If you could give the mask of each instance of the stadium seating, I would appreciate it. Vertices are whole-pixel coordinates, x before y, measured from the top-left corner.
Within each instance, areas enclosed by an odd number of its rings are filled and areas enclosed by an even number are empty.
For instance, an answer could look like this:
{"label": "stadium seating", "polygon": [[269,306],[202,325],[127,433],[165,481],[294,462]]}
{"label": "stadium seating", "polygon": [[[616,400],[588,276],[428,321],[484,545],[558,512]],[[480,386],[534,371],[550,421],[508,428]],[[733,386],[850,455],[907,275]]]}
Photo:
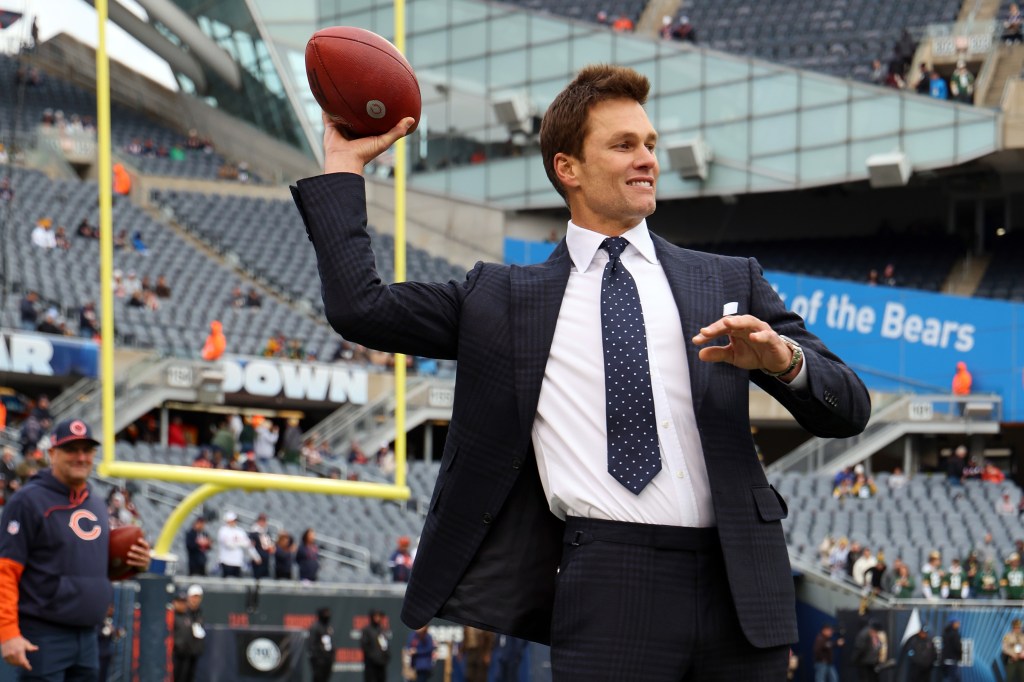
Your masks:
{"label": "stadium seating", "polygon": [[993,256],[976,292],[978,296],[1019,301],[1024,301],[1024,277],[1021,273],[1021,263],[1024,263],[1024,232],[1008,232],[1005,236],[998,238],[997,247],[992,249]]}
{"label": "stadium seating", "polygon": [[867,282],[870,270],[876,270],[880,278],[886,265],[893,263],[898,286],[933,291],[940,291],[956,260],[962,256],[962,247],[956,239],[942,235],[921,235],[886,235],[881,246],[878,236],[827,239],[776,240],[761,242],[740,242],[685,245],[692,248],[727,255],[756,257],[765,269],[861,282]]}
{"label": "stadium seating", "polygon": [[[322,312],[321,286],[314,252],[297,211],[291,201],[172,191],[157,191],[152,194],[155,201],[171,211],[176,221],[191,230],[220,253],[237,257],[245,268],[292,298],[306,301],[316,310]],[[408,247],[407,252],[407,279],[414,281],[436,281],[463,280],[465,270],[415,247]],[[384,281],[392,281],[394,277],[394,239],[389,235],[379,233],[371,229],[378,271]]]}
{"label": "stadium seating", "polygon": [[997,553],[997,566],[1013,550],[1014,542],[1024,536],[1017,515],[1001,515],[995,512],[995,503],[1004,491],[1009,491],[1015,504],[1020,500],[1021,490],[1011,482],[996,484],[967,479],[962,489],[950,488],[944,475],[918,475],[911,478],[905,487],[893,490],[888,487],[888,473],[877,475],[878,495],[869,499],[847,498],[840,501],[832,498],[832,476],[784,473],[771,476],[772,483],[787,500],[790,512],[783,524],[791,551],[811,562],[818,562],[818,547],[827,534],[835,538],[844,536],[862,543],[874,551],[883,550],[890,566],[894,558],[902,558],[915,573],[925,563],[929,550],[940,550],[946,563],[953,557],[965,558],[971,550],[980,546],[986,532],[991,532]]}
{"label": "stadium seating", "polygon": [[[128,248],[115,251],[114,266],[125,276],[134,270],[138,277],[165,275],[172,290],[172,298],[162,300],[158,310],[130,307],[125,299],[115,299],[115,326],[122,343],[184,356],[196,356],[208,333],[210,320],[218,319],[223,323],[230,353],[259,354],[271,333],[286,329],[288,337],[303,338],[307,351],[314,351],[318,357],[330,357],[339,344],[338,336],[323,322],[303,314],[272,296],[264,296],[261,308],[233,308],[228,298],[233,287],[251,288],[243,278],[135,206],[120,200],[113,210],[114,231],[141,232],[149,251],[145,255]],[[11,292],[4,308],[3,325],[17,328],[17,301],[24,290],[37,290],[43,300],[56,307],[68,318],[71,331],[77,331],[77,308],[89,299],[99,303],[99,242],[72,235],[75,227],[83,217],[98,225],[95,182],[52,181],[39,172],[14,169],[12,185],[16,193],[5,247],[8,252],[5,275]],[[64,225],[70,235],[71,249],[44,251],[32,245],[29,236],[38,218],[51,217],[55,226]]]}
{"label": "stadium seating", "polygon": [[[872,60],[878,59],[887,64],[894,45],[905,28],[917,33],[929,24],[955,21],[960,8],[961,0],[902,0],[898,2],[878,2],[874,0],[722,0],[689,0],[677,16],[686,15],[695,28],[700,44],[714,49],[782,63],[798,68],[822,72],[835,76],[869,80]],[[612,16],[623,14],[637,22],[646,3],[610,0],[513,0],[514,4],[586,21],[596,21],[598,12],[603,11]]]}
{"label": "stadium seating", "polygon": [[[204,509],[217,517],[226,509],[237,511],[246,529],[258,513],[266,512],[273,531],[287,530],[296,538],[307,528],[314,528],[326,547],[337,541],[365,548],[372,558],[372,570],[360,570],[325,558],[321,562],[321,580],[368,583],[387,583],[391,578],[383,570],[387,557],[394,548],[396,538],[402,535],[418,537],[422,526],[422,517],[416,508],[425,508],[439,469],[439,463],[409,462],[408,480],[413,500],[408,504],[365,498],[305,494],[271,490],[263,492],[229,491],[214,498]],[[180,499],[191,490],[189,486],[168,483],[138,482],[139,492],[133,497],[148,537],[156,538],[170,509],[165,500],[170,490],[172,499]],[[116,444],[118,460],[184,465],[191,464],[199,450],[197,446],[168,447],[140,442],[133,444],[123,441]],[[261,464],[267,473],[302,474],[296,469],[287,467],[275,459]],[[360,474],[361,480],[381,477],[372,465],[356,466],[348,465],[347,472]],[[184,530],[176,540],[174,552],[181,557],[185,556]],[[220,522],[213,520],[208,528],[214,536]],[[181,575],[188,571],[183,559],[176,568]]]}
{"label": "stadium seating", "polygon": [[[173,131],[123,106],[111,103],[111,133],[114,150],[141,172],[147,174],[215,179],[219,171],[227,162],[220,154],[187,150],[182,160],[154,156],[128,155],[126,149],[133,140],[152,140],[156,147],[163,146],[169,150],[176,144],[183,145],[186,139],[182,133]],[[0,99],[0,141],[12,139],[16,130],[19,139],[31,138],[46,111],[61,112],[67,122],[73,114],[95,123],[96,102],[94,93],[64,82],[47,74],[40,74],[39,83],[23,88],[24,97],[6,96]],[[0,82],[12,88],[7,93],[14,93],[15,78],[19,65],[16,57],[0,54]],[[259,182],[259,178],[250,173],[250,182]]]}

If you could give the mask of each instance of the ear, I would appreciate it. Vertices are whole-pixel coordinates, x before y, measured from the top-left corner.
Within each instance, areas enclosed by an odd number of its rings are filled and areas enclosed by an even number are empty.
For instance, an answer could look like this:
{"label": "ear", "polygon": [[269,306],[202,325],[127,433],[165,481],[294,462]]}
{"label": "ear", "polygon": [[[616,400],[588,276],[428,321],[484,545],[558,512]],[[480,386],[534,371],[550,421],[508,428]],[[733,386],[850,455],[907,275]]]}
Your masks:
{"label": "ear", "polygon": [[574,188],[579,187],[580,182],[577,176],[578,162],[574,157],[561,152],[558,152],[553,159],[553,168],[556,175],[564,187],[569,188]]}

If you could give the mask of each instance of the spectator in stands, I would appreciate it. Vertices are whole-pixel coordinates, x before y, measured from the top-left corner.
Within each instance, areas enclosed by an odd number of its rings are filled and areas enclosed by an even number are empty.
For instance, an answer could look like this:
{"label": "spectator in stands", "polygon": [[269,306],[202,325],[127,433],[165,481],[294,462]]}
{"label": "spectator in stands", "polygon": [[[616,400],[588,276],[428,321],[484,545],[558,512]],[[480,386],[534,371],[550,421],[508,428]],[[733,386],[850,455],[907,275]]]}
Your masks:
{"label": "spectator in stands", "polygon": [[148,248],[144,241],[141,231],[137,230],[133,234],[131,240],[132,248],[141,255],[148,255]]}
{"label": "spectator in stands", "polygon": [[350,451],[347,460],[349,464],[365,464],[369,461],[367,456],[361,446],[358,440],[352,439],[350,446]]}
{"label": "spectator in stands", "polygon": [[884,553],[879,551],[875,558],[875,563],[868,568],[864,573],[864,580],[863,584],[867,591],[875,595],[883,593],[883,582],[888,570]]}
{"label": "spectator in stands", "polygon": [[878,563],[877,562],[869,547],[863,547],[858,557],[854,562],[851,576],[855,584],[862,586],[866,585],[865,576],[866,572]]}
{"label": "spectator in stands", "polygon": [[886,75],[882,85],[893,89],[902,90],[906,88],[906,83],[900,73],[890,67]]}
{"label": "spectator in stands", "polygon": [[185,539],[186,549],[188,556],[188,575],[194,575],[203,576],[207,575],[207,555],[212,545],[212,541],[206,529],[206,520],[202,515],[194,520],[191,528],[187,531]]}
{"label": "spectator in stands", "polygon": [[688,16],[683,15],[673,31],[672,36],[674,40],[682,42],[689,42],[696,45],[698,41],[696,29],[690,21]]}
{"label": "spectator in stands", "polygon": [[619,15],[612,21],[611,26],[612,30],[620,33],[633,32],[634,28],[634,22],[628,15]]}
{"label": "spectator in stands", "polygon": [[232,307],[240,308],[245,306],[245,297],[240,287],[236,286],[232,290],[229,302]]}
{"label": "spectator in stands", "polygon": [[947,464],[947,477],[948,481],[951,486],[961,486],[963,478],[967,455],[968,451],[966,446],[960,444],[948,459]]}
{"label": "spectator in stands", "polygon": [[1006,599],[1024,599],[1024,569],[1021,568],[1021,555],[1014,551],[1007,559],[1007,565],[1002,572],[1002,578],[999,582],[999,585],[1002,589],[1002,596]]}
{"label": "spectator in stands", "polygon": [[211,330],[201,351],[201,358],[207,361],[214,361],[219,359],[223,355],[226,348],[226,338],[222,330],[222,323],[214,319],[210,325]]}
{"label": "spectator in stands", "polygon": [[916,635],[908,640],[904,648],[909,661],[908,682],[930,682],[933,668],[938,658],[936,649],[926,626],[922,626]]}
{"label": "spectator in stands", "polygon": [[376,464],[381,474],[386,477],[390,477],[395,473],[396,467],[395,452],[390,448],[389,444],[385,442],[380,447],[376,455]]}
{"label": "spectator in stands", "polygon": [[192,466],[198,468],[213,468],[213,464],[211,459],[209,450],[205,447],[202,447],[197,454],[192,463]]}
{"label": "spectator in stands", "polygon": [[255,550],[260,558],[260,562],[254,562],[253,569],[253,576],[258,579],[270,577],[271,557],[276,553],[276,545],[271,537],[266,513],[260,513],[250,530],[250,539]]}
{"label": "spectator in stands", "polygon": [[306,582],[316,582],[320,566],[319,555],[319,548],[316,544],[316,535],[314,529],[308,527],[304,532],[302,536],[301,542],[296,552],[295,562],[297,563],[299,571],[299,580]]}
{"label": "spectator in stands", "polygon": [[79,311],[79,337],[90,339],[97,338],[100,334],[100,326],[96,313],[94,301],[88,301],[82,305]]}
{"label": "spectator in stands", "polygon": [[56,239],[52,229],[52,219],[48,218],[41,218],[36,221],[36,226],[31,233],[31,241],[33,245],[44,250],[48,250],[56,248]]}
{"label": "spectator in stands", "polygon": [[46,311],[43,321],[37,326],[37,331],[49,334],[64,335],[64,330],[60,324],[59,316],[55,308],[51,308]]}
{"label": "spectator in stands", "polygon": [[1011,621],[1011,631],[1005,635],[1002,641],[1001,650],[1006,665],[1006,682],[1024,682],[1024,634],[1020,617]]}
{"label": "spectator in stands", "polygon": [[244,418],[242,424],[242,428],[238,436],[239,450],[243,455],[254,450],[255,446],[256,430],[255,432],[256,420],[254,416]]}
{"label": "spectator in stands", "polygon": [[256,456],[262,463],[273,459],[276,453],[276,447],[279,437],[279,427],[271,420],[258,415],[253,417],[255,433],[255,439],[253,448]]}
{"label": "spectator in stands", "polygon": [[294,541],[291,535],[285,531],[281,531],[278,535],[275,543],[274,558],[274,578],[281,580],[291,580],[293,577],[293,569],[296,553],[296,549]]}
{"label": "spectator in stands", "polygon": [[116,162],[113,166],[113,191],[115,201],[119,197],[127,197],[130,193],[132,186],[132,181],[130,175],[124,165]]}
{"label": "spectator in stands", "polygon": [[408,583],[411,575],[413,560],[410,551],[410,538],[407,536],[400,536],[397,541],[397,545],[389,557],[388,562],[388,567],[392,575],[392,581],[396,583]]}
{"label": "spectator in stands", "polygon": [[172,293],[171,289],[164,275],[158,275],[154,289],[154,291],[157,297],[163,299],[168,299],[171,297]]}
{"label": "spectator in stands", "polygon": [[[958,361],[956,365],[956,370],[952,382],[952,391],[953,395],[962,398],[971,394],[973,382],[973,378],[964,361]],[[960,405],[960,413],[963,414],[966,403],[962,402]]]}
{"label": "spectator in stands", "polygon": [[0,180],[0,202],[9,203],[14,199],[15,193],[14,189],[10,186],[10,177],[5,177]]}
{"label": "spectator in stands", "polygon": [[76,228],[76,236],[88,239],[99,239],[99,232],[98,228],[91,225],[86,218],[82,218],[82,219]]}
{"label": "spectator in stands", "polygon": [[285,353],[289,359],[298,360],[304,360],[306,357],[306,353],[301,339],[297,338],[293,338],[288,341]]}
{"label": "spectator in stands", "polygon": [[250,288],[246,294],[245,303],[245,307],[250,308],[260,308],[262,305],[262,298],[255,288]]}
{"label": "spectator in stands", "polygon": [[953,557],[945,579],[948,590],[944,597],[952,599],[968,599],[970,596],[970,582],[964,569],[960,562],[959,558]]}
{"label": "spectator in stands", "polygon": [[236,441],[235,436],[230,428],[228,420],[224,419],[219,424],[211,440],[211,446],[225,457],[233,458],[236,451]]}
{"label": "spectator in stands", "polygon": [[183,421],[181,417],[176,415],[169,422],[167,436],[167,445],[184,448],[187,444],[185,434]]}
{"label": "spectator in stands", "polygon": [[1009,12],[1007,18],[1003,24],[1004,32],[1002,38],[1007,44],[1012,44],[1024,40],[1024,32],[1022,32],[1022,26],[1024,26],[1024,17],[1017,3],[1011,3],[1009,7]]}
{"label": "spectator in stands", "polygon": [[836,544],[831,550],[828,559],[829,572],[832,578],[840,580],[846,575],[846,570],[847,562],[850,550],[848,538],[844,537],[840,537]]}
{"label": "spectator in stands", "polygon": [[58,225],[54,233],[54,239],[55,247],[66,251],[69,250],[71,245],[65,228]]}
{"label": "spectator in stands", "polygon": [[906,486],[908,480],[901,467],[896,466],[888,479],[887,484],[890,490],[897,490]]}
{"label": "spectator in stands", "polygon": [[929,93],[930,97],[941,100],[947,100],[949,96],[949,91],[947,83],[938,72],[937,70],[932,70],[929,79]]}
{"label": "spectator in stands", "polygon": [[[664,15],[662,19],[662,24],[659,30],[660,37],[665,40],[669,40],[673,38],[673,25],[674,23],[671,15]],[[557,243],[556,239],[553,243]]]}
{"label": "spectator in stands", "polygon": [[991,461],[986,461],[982,468],[980,477],[982,481],[999,484],[1003,483],[1005,480],[1005,475],[1003,471],[996,466]]}
{"label": "spectator in stands", "polygon": [[992,533],[990,532],[986,532],[979,547],[974,550],[981,561],[994,561],[997,557],[996,549],[994,545]]}
{"label": "spectator in stands", "polygon": [[862,499],[872,497],[877,493],[877,487],[872,477],[868,477],[863,473],[858,473],[850,490],[851,495]]}
{"label": "spectator in stands", "polygon": [[282,357],[287,342],[284,335],[280,330],[268,339],[262,353],[263,357]]}
{"label": "spectator in stands", "polygon": [[916,583],[910,571],[909,567],[901,562],[896,569],[896,576],[891,591],[894,596],[898,598],[905,599],[913,598],[915,594]]}
{"label": "spectator in stands", "polygon": [[281,439],[283,456],[282,461],[287,465],[297,465],[301,462],[302,439],[302,432],[299,426],[299,420],[293,417],[287,420],[285,429]]}
{"label": "spectator in stands", "polygon": [[872,62],[872,68],[870,76],[870,81],[877,85],[883,85],[887,75],[887,71],[883,66],[879,59],[874,59]]}
{"label": "spectator in stands", "polygon": [[986,559],[983,563],[974,581],[972,588],[972,592],[975,597],[981,599],[998,599],[1000,596],[1000,578],[996,571],[994,561]]}
{"label": "spectator in stands", "polygon": [[995,510],[997,514],[1007,516],[1015,515],[1017,511],[1017,506],[1013,501],[1009,492],[1003,492],[999,500],[995,501]]}
{"label": "spectator in stands", "polygon": [[109,496],[107,501],[108,505],[109,525],[111,529],[134,525],[141,525],[141,521],[137,510],[133,504],[129,504],[126,491],[114,488]]}
{"label": "spectator in stands", "polygon": [[843,646],[844,642],[841,638],[837,640],[833,640],[834,630],[832,624],[826,623],[821,629],[816,637],[813,647],[814,677],[815,682],[839,682],[839,676],[834,663],[835,657],[834,650],[835,646]]}
{"label": "spectator in stands", "polygon": [[114,250],[122,250],[128,247],[128,239],[127,230],[121,230],[118,231],[113,240],[113,246]]}
{"label": "spectator in stands", "polygon": [[962,103],[969,104],[973,104],[974,98],[974,89],[975,77],[967,68],[964,60],[959,60],[955,69],[950,79],[950,90],[953,99]]}
{"label": "spectator in stands", "polygon": [[946,579],[946,572],[942,567],[941,554],[938,550],[932,550],[929,554],[928,561],[922,568],[922,592],[925,598],[931,600],[936,600],[940,598],[946,598],[948,595],[948,585]]}
{"label": "spectator in stands", "polygon": [[20,301],[20,326],[22,330],[29,331],[35,331],[38,324],[38,317],[39,313],[36,305],[38,301],[38,295],[36,291],[30,290],[26,294]]}
{"label": "spectator in stands", "polygon": [[230,510],[223,515],[224,525],[219,529],[217,538],[218,552],[218,561],[220,565],[222,577],[241,577],[247,555],[251,557],[254,563],[260,559],[255,553],[248,535],[237,524],[237,514]]}
{"label": "spectator in stands", "polygon": [[317,466],[322,462],[322,458],[312,437],[307,437],[302,444],[301,455],[304,466],[308,467]]}

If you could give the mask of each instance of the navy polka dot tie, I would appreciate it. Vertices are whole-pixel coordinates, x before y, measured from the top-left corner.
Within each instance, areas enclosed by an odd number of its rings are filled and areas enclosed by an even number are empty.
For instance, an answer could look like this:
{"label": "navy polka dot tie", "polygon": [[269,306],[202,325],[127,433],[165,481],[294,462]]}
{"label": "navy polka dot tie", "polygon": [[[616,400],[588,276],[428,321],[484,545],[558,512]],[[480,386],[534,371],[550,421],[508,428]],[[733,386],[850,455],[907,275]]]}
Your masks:
{"label": "navy polka dot tie", "polygon": [[661,462],[648,358],[648,352],[642,308],[635,280],[619,259],[628,243],[623,237],[604,239],[601,246],[610,256],[603,274],[601,293],[601,308],[605,370],[606,410],[609,473],[634,494],[639,494],[661,469]]}

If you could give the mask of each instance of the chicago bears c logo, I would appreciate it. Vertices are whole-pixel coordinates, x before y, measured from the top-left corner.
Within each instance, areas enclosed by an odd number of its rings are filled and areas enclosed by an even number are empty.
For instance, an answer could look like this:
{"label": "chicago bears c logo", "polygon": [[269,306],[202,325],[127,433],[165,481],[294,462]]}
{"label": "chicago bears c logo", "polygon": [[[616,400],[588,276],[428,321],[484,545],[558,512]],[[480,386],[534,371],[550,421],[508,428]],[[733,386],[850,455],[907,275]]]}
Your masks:
{"label": "chicago bears c logo", "polygon": [[[101,535],[102,531],[98,521],[98,517],[90,511],[86,510],[77,510],[71,516],[68,525],[77,536],[86,541],[91,541],[96,539]],[[94,524],[91,529],[87,530],[82,527],[81,523],[83,519],[91,522]]]}
{"label": "chicago bears c logo", "polygon": [[69,429],[73,435],[78,436],[84,436],[87,432],[87,427],[82,421],[76,420],[69,425]]}

